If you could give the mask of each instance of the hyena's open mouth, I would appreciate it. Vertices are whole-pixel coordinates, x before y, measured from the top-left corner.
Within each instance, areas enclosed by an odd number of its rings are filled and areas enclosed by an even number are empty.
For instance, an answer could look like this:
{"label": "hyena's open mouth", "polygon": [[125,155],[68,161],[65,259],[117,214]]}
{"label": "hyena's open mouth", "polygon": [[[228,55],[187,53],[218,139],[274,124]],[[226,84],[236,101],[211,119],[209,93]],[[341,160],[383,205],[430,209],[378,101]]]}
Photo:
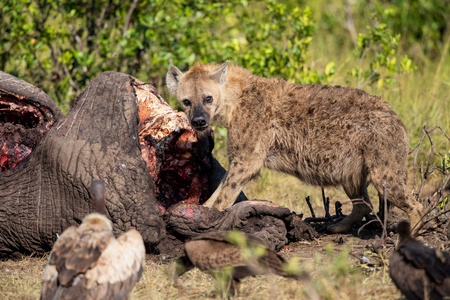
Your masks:
{"label": "hyena's open mouth", "polygon": [[[134,83],[140,118],[138,129],[142,156],[145,161],[149,172],[154,179],[155,187],[155,195],[160,207],[164,210],[177,203],[186,203],[201,204],[205,202],[210,195],[208,187],[207,169],[211,166],[211,154],[201,150],[197,133],[190,124],[184,113],[173,110],[151,84],[142,84]],[[207,126],[201,130],[209,128]]]}

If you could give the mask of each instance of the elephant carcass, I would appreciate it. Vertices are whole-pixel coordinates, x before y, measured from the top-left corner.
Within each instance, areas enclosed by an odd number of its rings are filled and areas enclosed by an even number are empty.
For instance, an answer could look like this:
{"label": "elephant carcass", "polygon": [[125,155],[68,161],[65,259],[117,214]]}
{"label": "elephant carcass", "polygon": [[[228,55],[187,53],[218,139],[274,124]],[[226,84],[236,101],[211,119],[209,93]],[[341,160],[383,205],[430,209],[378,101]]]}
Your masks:
{"label": "elephant carcass", "polygon": [[[100,178],[105,181],[107,189],[107,208],[116,234],[122,233],[134,227],[141,233],[148,249],[153,249],[165,235],[165,227],[154,194],[154,185],[141,154],[137,127],[139,120],[135,91],[133,85],[134,79],[128,75],[112,72],[106,72],[93,80],[84,92],[80,94],[75,104],[66,116],[62,115],[48,96],[31,85],[10,75],[4,73],[0,73],[0,89],[3,103],[8,98],[26,103],[32,112],[43,111],[46,118],[37,118],[43,121],[35,126],[45,129],[50,126],[50,119],[55,121],[30,154],[14,167],[1,173],[0,178],[0,254],[9,254],[13,252],[29,253],[34,252],[40,253],[50,250],[59,233],[70,226],[79,224],[85,215],[91,212],[89,188],[91,180]],[[20,125],[22,119],[3,118],[3,126]]]}
{"label": "elephant carcass", "polygon": [[[59,233],[69,226],[79,224],[84,216],[91,212],[89,187],[92,180],[100,178],[105,182],[107,189],[107,209],[117,235],[135,227],[142,235],[148,251],[174,253],[181,242],[200,231],[214,230],[218,227],[228,229],[235,227],[254,232],[260,226],[290,226],[298,223],[291,213],[274,214],[266,202],[254,202],[251,215],[244,209],[222,212],[200,206],[219,183],[225,171],[211,155],[213,144],[212,132],[206,132],[199,136],[190,126],[184,114],[173,111],[151,85],[143,83],[129,75],[113,72],[105,72],[91,82],[85,91],[79,95],[73,107],[65,117],[47,95],[33,86],[6,73],[0,73],[1,125],[0,129],[3,161],[0,177],[0,254],[40,252],[48,251]],[[287,229],[266,234],[276,236],[276,248],[286,242]],[[247,222],[252,218],[258,222]],[[246,199],[242,194],[239,200]],[[18,151],[24,155],[15,155]],[[30,135],[35,139],[30,142]]]}

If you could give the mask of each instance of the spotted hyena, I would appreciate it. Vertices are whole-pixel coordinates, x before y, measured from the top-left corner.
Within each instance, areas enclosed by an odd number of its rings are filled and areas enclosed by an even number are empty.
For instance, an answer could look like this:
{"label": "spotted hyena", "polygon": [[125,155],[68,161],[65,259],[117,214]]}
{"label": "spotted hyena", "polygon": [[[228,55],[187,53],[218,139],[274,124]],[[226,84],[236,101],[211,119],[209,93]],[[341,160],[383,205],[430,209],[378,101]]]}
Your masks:
{"label": "spotted hyena", "polygon": [[367,192],[367,183],[369,178],[381,196],[386,183],[386,195],[389,202],[405,211],[413,224],[418,224],[423,208],[407,193],[407,160],[409,140],[403,123],[389,105],[379,97],[370,95],[361,90],[345,87],[321,85],[302,85],[290,83],[283,80],[257,77],[247,70],[235,65],[229,65],[227,61],[222,66],[197,64],[184,75],[176,66],[171,66],[166,77],[167,86],[170,92],[176,95],[181,106],[186,113],[193,127],[202,132],[214,120],[228,129],[228,148],[229,170],[217,189],[205,204],[223,210],[232,205],[246,183],[258,174],[262,166],[293,175],[306,183],[323,187],[341,186],[353,203],[352,212],[342,221],[327,228],[331,232],[346,232],[371,211],[371,204]]}

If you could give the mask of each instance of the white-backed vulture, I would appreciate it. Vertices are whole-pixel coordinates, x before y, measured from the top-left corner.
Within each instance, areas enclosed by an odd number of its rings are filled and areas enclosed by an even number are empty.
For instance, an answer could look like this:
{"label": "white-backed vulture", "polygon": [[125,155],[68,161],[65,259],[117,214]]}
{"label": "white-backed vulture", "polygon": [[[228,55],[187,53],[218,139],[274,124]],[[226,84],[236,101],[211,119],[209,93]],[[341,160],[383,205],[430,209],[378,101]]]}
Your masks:
{"label": "white-backed vulture", "polygon": [[139,232],[133,229],[127,232],[116,239],[113,234],[111,221],[102,213],[106,213],[103,182],[94,181],[91,186],[91,191],[93,202],[93,206],[97,212],[87,215],[79,227],[73,226],[65,230],[54,244],[45,272],[41,294],[41,299],[127,299],[133,288],[141,277],[145,260],[145,249],[143,240]]}

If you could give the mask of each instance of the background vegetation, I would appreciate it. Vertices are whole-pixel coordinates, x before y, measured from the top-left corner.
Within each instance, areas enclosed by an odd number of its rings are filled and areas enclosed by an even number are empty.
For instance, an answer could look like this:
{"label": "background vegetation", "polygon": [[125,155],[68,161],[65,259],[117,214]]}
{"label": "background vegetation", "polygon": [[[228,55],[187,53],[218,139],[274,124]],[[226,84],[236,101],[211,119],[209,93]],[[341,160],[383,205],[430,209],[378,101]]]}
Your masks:
{"label": "background vegetation", "polygon": [[[449,0],[386,0],[306,1],[284,0],[241,1],[173,0],[91,1],[5,0],[0,2],[0,69],[32,83],[47,92],[66,113],[76,97],[94,77],[107,70],[128,73],[144,81],[152,82],[172,105],[176,106],[174,99],[168,95],[164,86],[164,77],[171,60],[182,70],[186,70],[196,61],[220,63],[228,59],[262,76],[283,78],[295,83],[318,83],[358,87],[383,97],[401,117],[408,131],[412,147],[420,141],[423,127],[441,126],[445,132],[450,133],[450,4]],[[312,272],[315,280],[313,285],[324,299],[387,299],[399,296],[389,279],[385,267],[368,272],[349,256],[352,244],[347,242],[347,247],[335,255],[320,244],[309,246],[318,249],[314,259],[323,263],[318,267],[305,258],[304,267]],[[252,198],[268,199],[309,215],[303,197],[310,195],[316,208],[320,205],[321,193],[319,188],[302,185],[297,179],[263,169],[259,178],[247,185],[245,192]],[[183,284],[185,290],[190,290],[190,296],[185,296],[172,286],[169,267],[148,261],[143,279],[135,291],[134,298],[215,297],[213,282],[205,275],[195,272],[188,274]],[[45,258],[27,258],[18,263],[4,261],[0,265],[0,299],[32,298],[38,295]],[[242,290],[244,298],[276,298],[287,299],[304,295],[304,286],[283,279],[261,278],[246,280]],[[436,153],[433,160],[436,165],[447,163],[450,146],[447,139],[436,132],[432,134]],[[226,129],[215,127],[216,137],[215,155],[226,166],[225,149]],[[327,197],[344,202],[344,211],[351,208],[345,195],[335,189],[326,189]],[[424,160],[430,147],[427,143],[418,157]],[[430,192],[435,188],[431,177]]]}

